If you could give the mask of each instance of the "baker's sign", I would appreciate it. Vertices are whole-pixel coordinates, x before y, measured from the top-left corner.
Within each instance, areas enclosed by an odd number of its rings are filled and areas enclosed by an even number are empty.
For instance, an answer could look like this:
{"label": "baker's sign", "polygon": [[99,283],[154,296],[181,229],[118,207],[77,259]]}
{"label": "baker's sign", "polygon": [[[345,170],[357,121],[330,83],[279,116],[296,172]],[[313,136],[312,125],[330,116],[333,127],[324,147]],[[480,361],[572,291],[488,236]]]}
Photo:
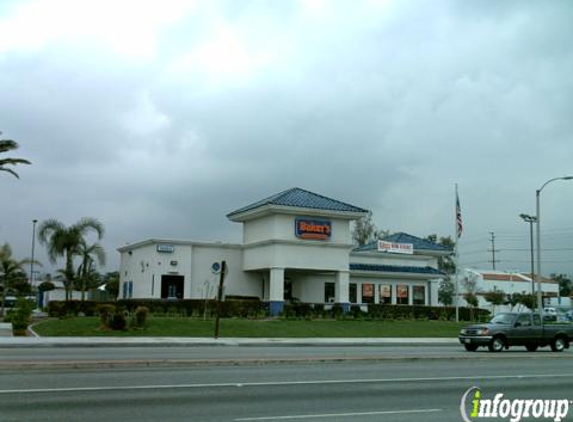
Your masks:
{"label": "baker's sign", "polygon": [[295,233],[296,237],[304,239],[322,240],[326,240],[330,238],[332,230],[331,222],[327,220],[323,220],[303,218],[295,218]]}

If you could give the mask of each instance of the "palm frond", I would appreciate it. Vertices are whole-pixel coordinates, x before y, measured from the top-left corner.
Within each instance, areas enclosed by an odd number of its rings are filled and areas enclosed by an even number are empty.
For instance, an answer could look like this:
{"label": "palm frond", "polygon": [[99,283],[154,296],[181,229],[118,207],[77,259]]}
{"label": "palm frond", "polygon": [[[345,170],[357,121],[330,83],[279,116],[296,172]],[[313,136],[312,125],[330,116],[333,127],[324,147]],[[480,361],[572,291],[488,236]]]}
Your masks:
{"label": "palm frond", "polygon": [[9,173],[13,175],[14,176],[19,179],[19,175],[14,171],[10,169],[6,168],[0,166],[0,171],[4,171]]}
{"label": "palm frond", "polygon": [[72,226],[76,230],[82,235],[86,234],[90,229],[96,232],[98,239],[102,238],[105,232],[104,225],[100,221],[95,218],[89,217],[83,217],[80,221]]}
{"label": "palm frond", "polygon": [[0,140],[0,153],[18,149],[19,147],[18,143],[12,140],[6,139],[8,140]]}

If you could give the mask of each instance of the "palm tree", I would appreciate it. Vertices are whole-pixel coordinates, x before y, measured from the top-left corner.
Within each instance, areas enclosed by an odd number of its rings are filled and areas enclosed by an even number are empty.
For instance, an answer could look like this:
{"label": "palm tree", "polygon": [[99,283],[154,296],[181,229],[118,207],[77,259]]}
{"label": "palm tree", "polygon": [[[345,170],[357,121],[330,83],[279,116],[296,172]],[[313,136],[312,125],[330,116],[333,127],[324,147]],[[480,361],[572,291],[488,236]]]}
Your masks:
{"label": "palm tree", "polygon": [[[12,250],[9,244],[6,243],[0,247],[0,286],[2,289],[0,295],[0,317],[4,317],[5,302],[8,289],[14,282],[26,277],[24,267],[32,262],[30,259],[26,259],[18,261],[12,257]],[[35,261],[34,261],[38,265],[42,265]]]}
{"label": "palm tree", "polygon": [[81,300],[85,300],[85,293],[88,289],[97,287],[97,274],[94,267],[94,256],[100,265],[105,265],[105,251],[99,243],[96,243],[89,245],[82,239],[77,251],[77,255],[81,257],[82,262],[78,268],[77,274],[77,278],[80,284],[79,288],[81,291]]}
{"label": "palm tree", "polygon": [[38,239],[41,244],[46,245],[50,261],[55,264],[58,257],[64,257],[66,261],[64,272],[64,284],[66,291],[66,300],[70,300],[70,293],[73,287],[75,278],[75,273],[73,265],[73,258],[77,255],[86,234],[91,230],[97,234],[98,240],[101,239],[104,233],[104,225],[96,219],[92,218],[83,218],[73,225],[67,227],[62,223],[54,219],[48,219],[41,224],[38,230]]}
{"label": "palm tree", "polygon": [[[31,162],[27,160],[19,158],[5,158],[0,160],[0,171],[4,171],[9,173],[19,179],[19,175],[13,170],[5,167],[6,165],[31,164]],[[2,153],[17,149],[19,146],[15,141],[11,140],[0,140],[0,153]]]}

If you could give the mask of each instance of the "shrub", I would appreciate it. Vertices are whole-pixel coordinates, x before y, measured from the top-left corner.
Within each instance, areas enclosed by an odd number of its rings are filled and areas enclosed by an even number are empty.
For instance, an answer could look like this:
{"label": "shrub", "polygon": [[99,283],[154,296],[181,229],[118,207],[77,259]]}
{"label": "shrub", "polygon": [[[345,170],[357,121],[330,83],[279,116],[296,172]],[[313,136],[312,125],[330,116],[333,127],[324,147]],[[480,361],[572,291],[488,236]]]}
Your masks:
{"label": "shrub", "polygon": [[[194,316],[203,315],[206,300],[202,299],[167,300],[163,299],[123,299],[115,302],[77,301],[50,301],[48,305],[48,312],[50,316],[57,317],[64,317],[68,315],[77,315],[81,312],[88,316],[93,316],[96,312],[96,308],[104,304],[112,304],[131,313],[141,306],[148,308],[153,315]],[[221,302],[220,312],[222,317],[239,317],[258,318],[268,315],[268,305],[255,298],[250,298],[230,297],[225,302]],[[209,299],[207,302],[207,306],[210,311],[216,309],[215,300]]]}
{"label": "shrub", "polygon": [[126,330],[127,326],[127,320],[126,316],[128,315],[127,311],[116,311],[113,315],[111,321],[111,328],[112,330],[121,331]]}
{"label": "shrub", "polygon": [[55,317],[62,318],[66,316],[67,314],[67,308],[64,301],[50,301],[48,304],[47,310],[50,317]]}
{"label": "shrub", "polygon": [[103,304],[98,306],[97,307],[97,311],[99,315],[102,327],[111,328],[111,323],[112,317],[115,313],[117,308],[113,305],[109,304]]}
{"label": "shrub", "polygon": [[360,306],[361,305],[358,305],[354,304],[350,306],[350,315],[355,318],[361,318],[364,314]]}
{"label": "shrub", "polygon": [[331,309],[330,311],[332,318],[341,318],[344,314],[344,309],[341,303],[336,303],[334,304],[333,304]]}
{"label": "shrub", "polygon": [[31,322],[31,317],[35,304],[33,301],[23,298],[19,298],[16,302],[16,307],[9,312],[7,323],[11,321],[14,335],[25,335],[27,328]]}
{"label": "shrub", "polygon": [[137,307],[134,313],[133,322],[132,320],[132,325],[137,328],[144,328],[146,324],[147,320],[147,317],[149,313],[149,309],[147,307],[143,306],[138,306],[140,307]]}
{"label": "shrub", "polygon": [[[372,319],[379,320],[414,319],[418,320],[422,319],[435,320],[455,320],[455,307],[430,306],[420,305],[398,305],[376,304],[370,304],[368,307],[368,314]],[[476,318],[486,318],[490,313],[488,310],[476,308],[472,309],[465,307],[459,307],[459,317],[461,321],[472,321],[472,311]]]}
{"label": "shrub", "polygon": [[68,316],[76,316],[80,314],[87,316],[94,316],[96,313],[96,309],[98,305],[98,302],[89,300],[83,301],[72,300],[70,301],[50,301],[47,306],[48,314],[49,316],[62,318]]}

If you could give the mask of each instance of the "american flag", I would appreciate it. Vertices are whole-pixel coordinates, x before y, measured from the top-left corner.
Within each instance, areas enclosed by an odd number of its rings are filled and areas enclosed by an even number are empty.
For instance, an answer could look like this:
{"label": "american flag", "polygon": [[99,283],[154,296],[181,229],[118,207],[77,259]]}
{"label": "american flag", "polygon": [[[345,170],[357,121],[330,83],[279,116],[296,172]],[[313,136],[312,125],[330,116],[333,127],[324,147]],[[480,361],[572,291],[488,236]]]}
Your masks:
{"label": "american flag", "polygon": [[456,230],[457,238],[460,238],[463,230],[462,218],[461,211],[460,203],[457,189],[457,185],[456,187]]}

